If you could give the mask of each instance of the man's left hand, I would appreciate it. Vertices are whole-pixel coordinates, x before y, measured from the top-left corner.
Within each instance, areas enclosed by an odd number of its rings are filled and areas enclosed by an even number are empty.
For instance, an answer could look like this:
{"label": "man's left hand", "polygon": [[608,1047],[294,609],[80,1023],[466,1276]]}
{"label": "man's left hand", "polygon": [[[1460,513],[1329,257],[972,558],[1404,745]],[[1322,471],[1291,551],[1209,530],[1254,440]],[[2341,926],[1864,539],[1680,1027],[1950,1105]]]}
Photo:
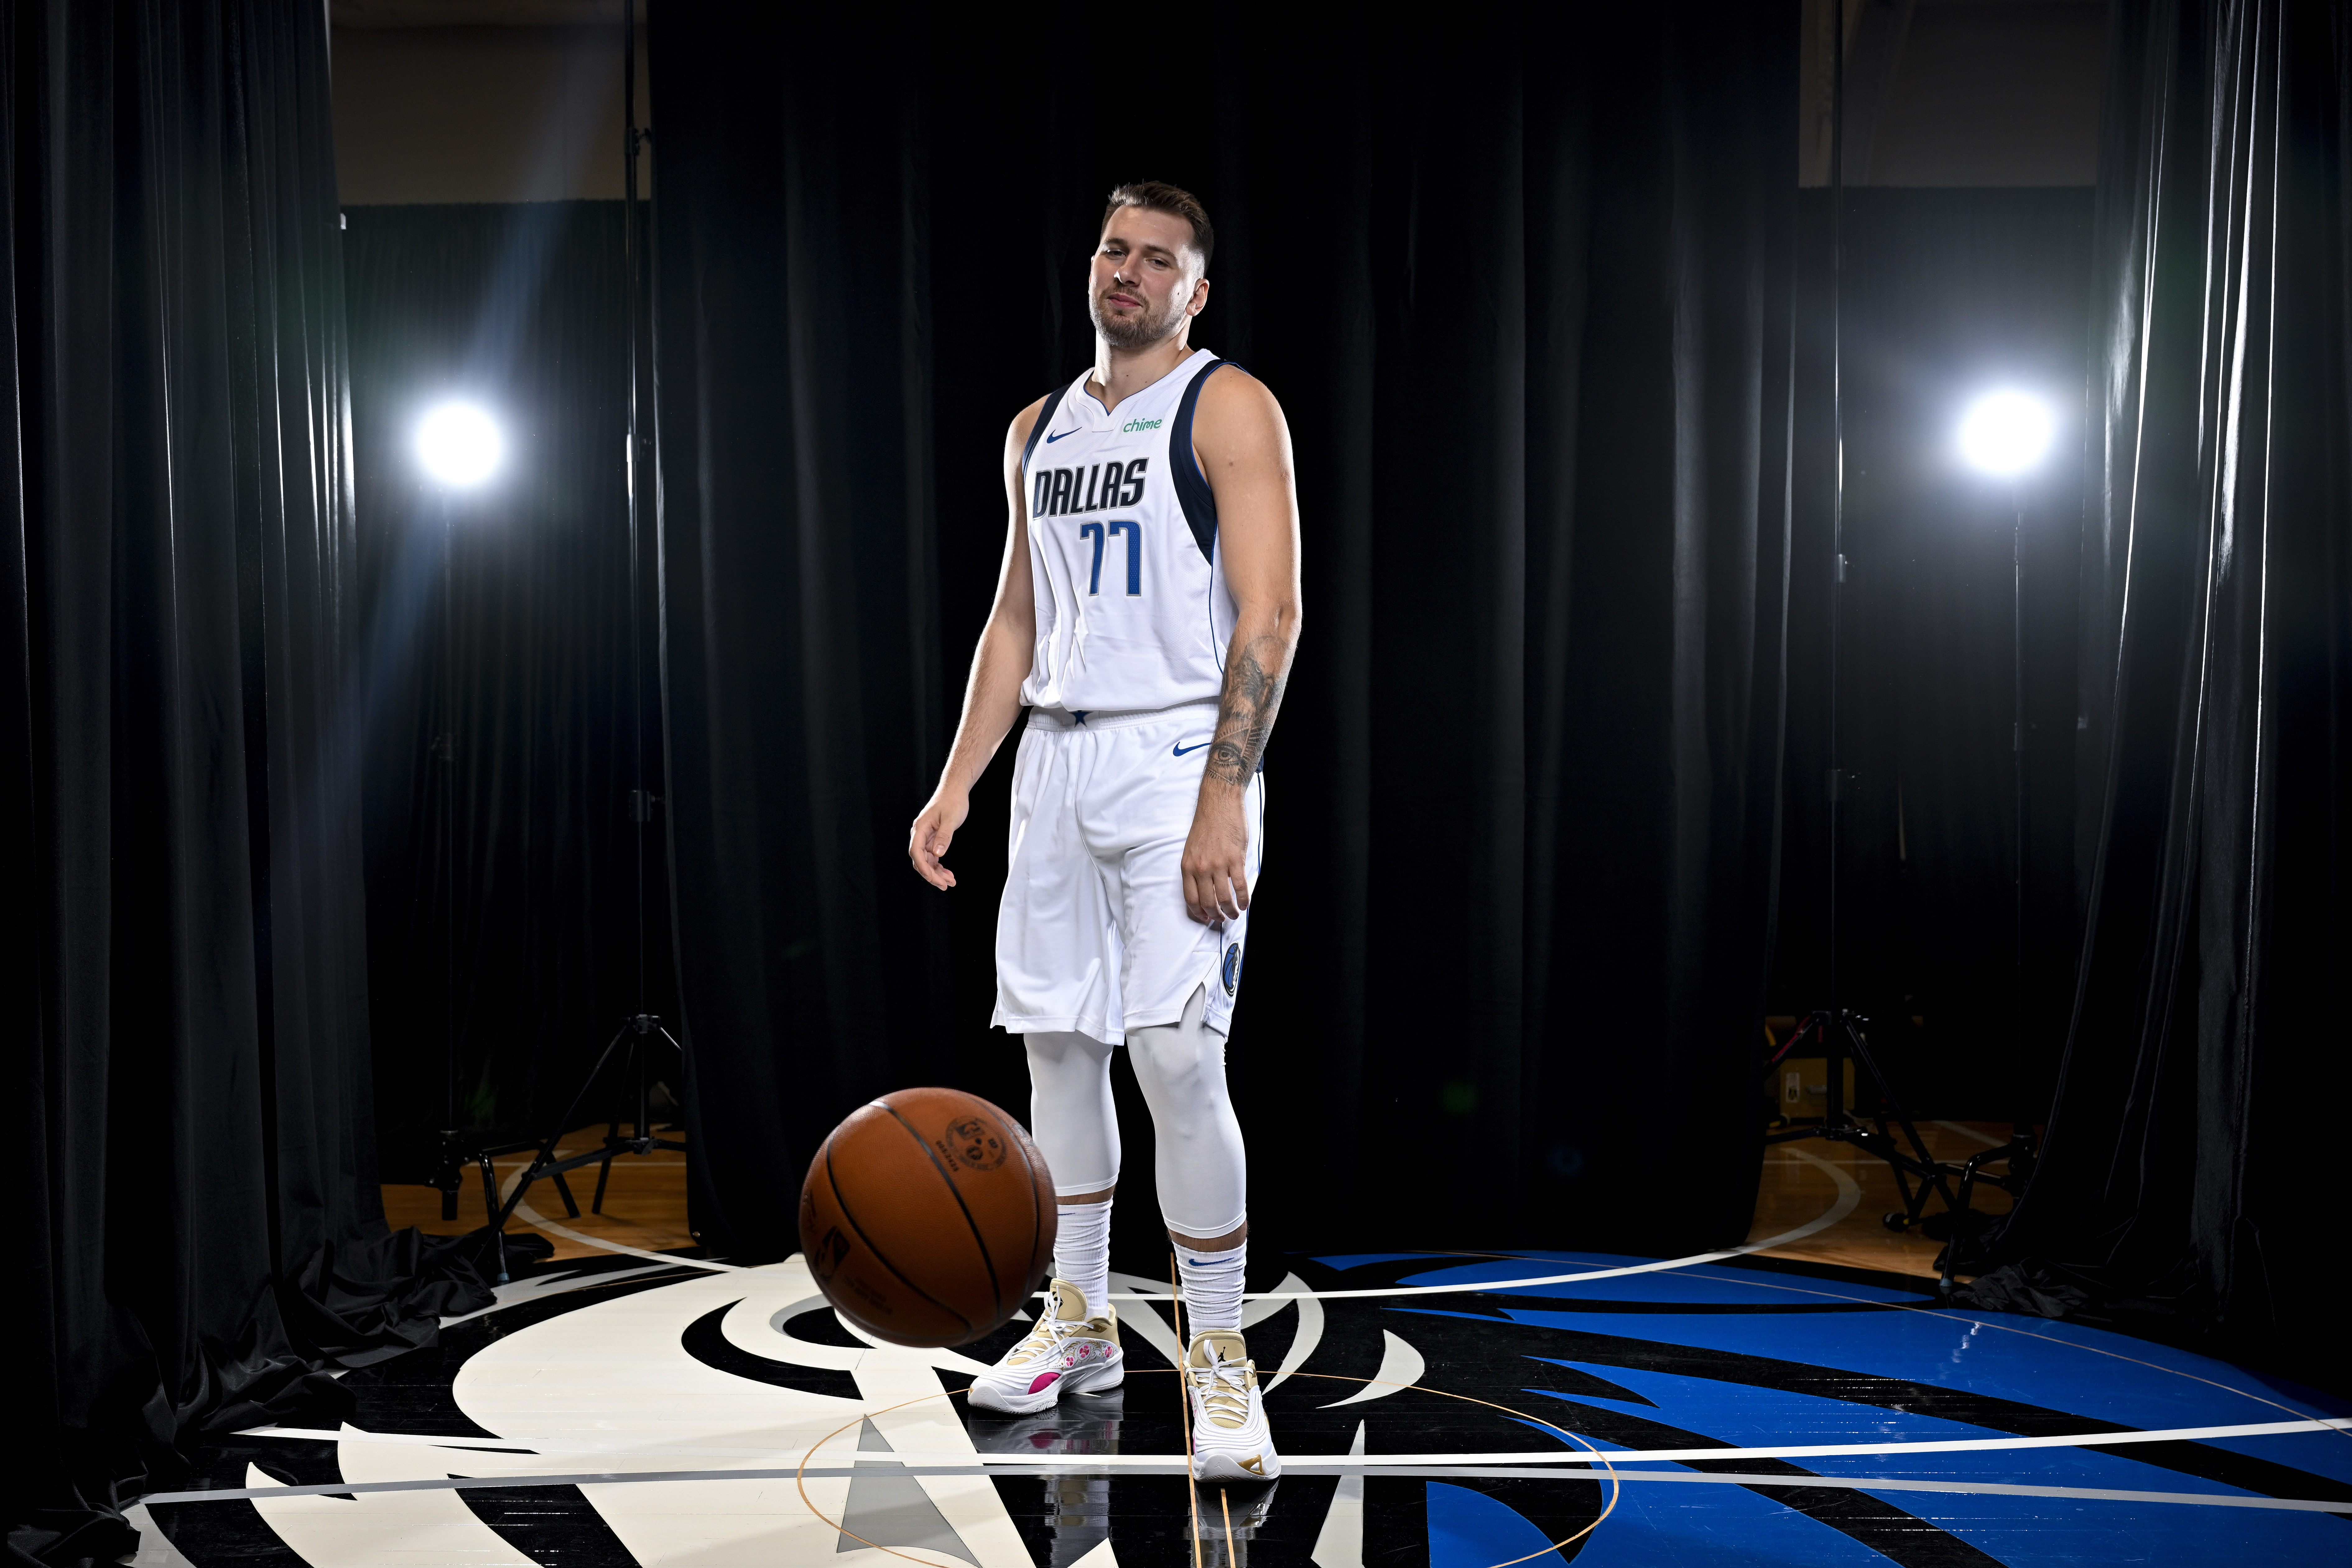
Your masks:
{"label": "man's left hand", "polygon": [[1187,913],[1199,923],[1213,925],[1239,917],[1248,907],[1250,894],[1246,867],[1248,837],[1241,792],[1223,789],[1203,792],[1181,861]]}

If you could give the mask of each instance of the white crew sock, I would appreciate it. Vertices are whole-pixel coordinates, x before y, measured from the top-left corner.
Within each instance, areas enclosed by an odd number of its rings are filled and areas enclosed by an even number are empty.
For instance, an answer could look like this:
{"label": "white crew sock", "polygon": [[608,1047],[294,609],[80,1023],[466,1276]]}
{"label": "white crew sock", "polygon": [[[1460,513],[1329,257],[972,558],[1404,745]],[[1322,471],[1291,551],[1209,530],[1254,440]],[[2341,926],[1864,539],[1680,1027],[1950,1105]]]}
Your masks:
{"label": "white crew sock", "polygon": [[1230,1249],[1212,1252],[1196,1251],[1179,1243],[1174,1244],[1181,1279],[1187,1337],[1210,1330],[1239,1330],[1247,1247],[1246,1240]]}
{"label": "white crew sock", "polygon": [[1055,1274],[1076,1287],[1084,1297],[1089,1316],[1103,1316],[1108,1307],[1110,1216],[1113,1204],[1108,1199],[1095,1204],[1059,1204],[1054,1257]]}

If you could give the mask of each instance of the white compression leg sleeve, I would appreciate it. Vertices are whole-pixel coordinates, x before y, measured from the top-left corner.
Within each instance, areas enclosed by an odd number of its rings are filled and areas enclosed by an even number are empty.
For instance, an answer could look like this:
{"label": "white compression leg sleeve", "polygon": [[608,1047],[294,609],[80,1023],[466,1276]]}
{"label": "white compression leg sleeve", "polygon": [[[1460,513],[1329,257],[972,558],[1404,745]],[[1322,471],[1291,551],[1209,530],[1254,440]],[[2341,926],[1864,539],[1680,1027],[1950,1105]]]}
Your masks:
{"label": "white compression leg sleeve", "polygon": [[[1078,1033],[1028,1034],[1024,1038],[1033,1087],[1030,1131],[1053,1175],[1057,1196],[1089,1194],[1113,1187],[1118,1175],[1120,1150],[1109,1075],[1110,1047]],[[1078,1288],[1093,1315],[1103,1312],[1108,1294],[1109,1203],[1060,1205],[1054,1263],[1055,1275]]]}
{"label": "white compression leg sleeve", "polygon": [[1101,1192],[1116,1184],[1120,1163],[1120,1148],[1109,1074],[1111,1047],[1080,1033],[1032,1033],[1024,1037],[1033,1089],[1030,1132],[1050,1169],[1057,1195],[1067,1196]]}
{"label": "white compression leg sleeve", "polygon": [[1128,1030],[1127,1044],[1139,1085],[1152,1112],[1156,1143],[1155,1175],[1163,1218],[1170,1228],[1184,1237],[1213,1239],[1239,1227],[1246,1218],[1246,1163],[1242,1134],[1226,1090],[1223,1037],[1202,1026],[1206,989],[1195,991],[1178,1024]]}

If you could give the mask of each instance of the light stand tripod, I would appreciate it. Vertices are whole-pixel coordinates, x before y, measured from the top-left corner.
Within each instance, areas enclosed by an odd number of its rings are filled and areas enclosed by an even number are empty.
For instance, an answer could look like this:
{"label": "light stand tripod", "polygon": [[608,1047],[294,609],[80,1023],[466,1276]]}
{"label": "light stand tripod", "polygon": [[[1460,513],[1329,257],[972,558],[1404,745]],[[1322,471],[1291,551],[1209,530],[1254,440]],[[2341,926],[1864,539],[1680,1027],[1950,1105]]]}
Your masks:
{"label": "light stand tripod", "polygon": [[[1768,1144],[1812,1138],[1848,1143],[1888,1163],[1906,1206],[1885,1216],[1890,1228],[1905,1229],[1919,1221],[1930,1193],[1941,1195],[1948,1208],[1957,1206],[1948,1179],[1949,1168],[1936,1160],[1895,1098],[1866,1045],[1866,1019],[1840,1005],[1838,956],[1840,850],[1850,775],[1840,766],[1840,693],[1843,593],[1848,572],[1843,542],[1844,481],[1842,363],[1844,74],[1844,0],[1835,0],[1832,8],[1831,318],[1832,426],[1833,455],[1829,626],[1830,656],[1827,792],[1830,815],[1828,861],[1828,1006],[1809,1015],[1768,1062],[1768,1071],[1801,1042],[1815,1038],[1823,1049],[1827,1076],[1824,1112],[1818,1124],[1796,1125],[1766,1134]],[[1846,1104],[1844,1082],[1847,1059],[1859,1063],[1876,1096],[1876,1107],[1866,1121]],[[1905,1135],[1899,1143],[1889,1128],[1890,1120]]]}
{"label": "light stand tripod", "polygon": [[[563,1176],[592,1163],[600,1166],[591,1210],[601,1214],[614,1159],[622,1154],[646,1155],[658,1149],[684,1152],[686,1143],[656,1135],[649,1100],[654,1080],[649,1054],[659,1041],[684,1059],[684,1047],[647,1007],[646,834],[657,799],[646,788],[639,462],[642,452],[639,425],[638,306],[642,285],[638,234],[637,159],[644,136],[635,123],[636,47],[634,3],[624,5],[625,194],[623,232],[626,305],[628,579],[633,752],[629,811],[635,832],[636,1007],[612,1037],[543,1141],[509,1146],[490,1152],[536,1152],[502,1205],[490,1201],[498,1283],[508,1279],[503,1228],[537,1179],[552,1180],[571,1218],[581,1213]],[[618,1051],[620,1055],[620,1093],[599,1148],[559,1157],[556,1145]],[[620,1134],[625,1110],[632,1124],[629,1137]]]}
{"label": "light stand tripod", "polygon": [[[2012,521],[2012,751],[2014,837],[2012,847],[2012,901],[2013,1069],[2018,1114],[2010,1142],[1976,1152],[1961,1167],[1957,1201],[1951,1205],[1952,1227],[1943,1257],[1939,1288],[1949,1293],[1962,1247],[1971,1232],[1969,1203],[1974,1186],[1982,1180],[2015,1195],[2030,1177],[2038,1147],[2027,1094],[2025,877],[2028,849],[2027,732],[2025,717],[2022,569],[2023,501],[2021,486],[2012,479],[2010,495]],[[2010,1168],[2004,1176],[1986,1175],[1987,1167],[2006,1161]]]}
{"label": "light stand tripod", "polygon": [[477,1165],[482,1180],[487,1210],[496,1212],[497,1181],[489,1150],[458,1126],[455,969],[455,925],[456,820],[455,753],[457,725],[455,666],[454,539],[453,500],[446,483],[436,482],[440,527],[438,718],[428,751],[434,768],[440,868],[445,1112],[436,1147],[436,1167],[428,1183],[441,1192],[441,1219],[455,1220],[467,1165]]}

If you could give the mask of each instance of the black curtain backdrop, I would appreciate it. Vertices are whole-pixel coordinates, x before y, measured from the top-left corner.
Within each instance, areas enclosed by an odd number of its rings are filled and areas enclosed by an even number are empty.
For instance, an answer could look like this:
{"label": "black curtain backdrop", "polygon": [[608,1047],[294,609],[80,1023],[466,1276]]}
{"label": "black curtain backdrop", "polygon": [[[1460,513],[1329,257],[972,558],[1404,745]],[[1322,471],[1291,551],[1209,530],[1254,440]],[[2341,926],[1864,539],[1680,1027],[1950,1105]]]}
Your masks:
{"label": "black curtain backdrop", "polygon": [[109,1561],[136,1544],[114,1502],[173,1474],[181,1438],[288,1417],[331,1421],[350,1406],[322,1365],[362,1361],[428,1336],[449,1295],[405,1300],[391,1288],[408,1268],[383,1240],[370,1121],[356,733],[346,722],[357,593],[324,11],[314,0],[223,0],[223,4],[12,5],[0,11],[5,225],[0,520],[5,530],[5,883],[31,917],[5,950],[12,1008],[5,1178],[18,1236],[8,1298],[17,1438],[6,1493],[11,1560]]}
{"label": "black curtain backdrop", "polygon": [[[657,208],[658,373],[677,944],[690,1049],[695,1220],[707,1242],[747,1259],[791,1252],[798,1175],[824,1131],[865,1096],[913,1082],[955,1082],[1026,1112],[1019,1047],[985,1028],[1010,745],[953,851],[961,888],[934,894],[903,863],[905,825],[933,784],[1004,537],[998,451],[1012,413],[1091,357],[1081,282],[1105,192],[1120,178],[1165,177],[1200,191],[1220,225],[1212,301],[1194,340],[1250,366],[1284,399],[1297,440],[1306,543],[1307,637],[1269,761],[1268,868],[1232,1054],[1261,1244],[1577,1242],[1674,1252],[1743,1235],[1758,1164],[1751,1089],[1774,908],[1789,474],[1797,15],[1792,4],[1482,9],[1408,22],[1220,5],[1163,72],[1106,43],[1091,13],[1051,5],[1013,28],[950,6],[858,16],[657,3],[652,17],[663,173]],[[1156,1267],[1148,1122],[1130,1100],[1121,1248]],[[1028,39],[1060,39],[1048,71]]]}
{"label": "black curtain backdrop", "polygon": [[2352,1089],[2341,1016],[2352,938],[2347,917],[2347,733],[2352,733],[2352,499],[2347,489],[2352,187],[2352,24],[2325,0],[2168,3],[2123,7],[2113,37],[2095,257],[2093,491],[2081,565],[2078,839],[2087,910],[2072,1027],[2046,1158],[2003,1241],[2010,1257],[2058,1267],[2102,1294],[2155,1301],[2218,1325],[2235,1352],[2277,1354],[2338,1387],[2352,1372],[2342,1333],[2335,1112]]}
{"label": "black curtain backdrop", "polygon": [[[360,574],[366,621],[365,846],[376,1096],[389,1180],[423,1180],[441,1128],[544,1132],[637,997],[635,836],[626,796],[633,784],[626,493],[626,302],[621,202],[351,207],[346,239]],[[425,411],[453,397],[473,401],[500,422],[509,443],[504,468],[479,489],[451,494],[432,482],[415,456],[415,430]],[[661,835],[647,833],[654,1002],[669,989]],[[645,642],[647,753],[658,736],[650,615]],[[445,1029],[457,1037],[456,1121],[446,1121]],[[451,547],[446,593],[442,573],[445,521]]]}
{"label": "black curtain backdrop", "polygon": [[[1856,189],[1846,192],[1843,336],[1846,455],[1843,766],[1852,774],[1841,854],[1841,1003],[1867,1016],[1873,1049],[1914,1115],[2006,1120],[2026,1108],[2044,1112],[2068,1018],[2078,906],[2074,867],[2074,621],[2086,424],[2092,191],[2084,189]],[[1771,1012],[1796,1016],[1827,1005],[1827,716],[1831,573],[1828,286],[1829,191],[1803,196],[1798,490],[1792,579],[1787,817]],[[1956,430],[1970,400],[1999,386],[2028,390],[2053,407],[2059,432],[2051,455],[2014,489],[2025,510],[2029,801],[2027,1072],[2021,1085],[2014,1064],[2011,487],[1969,472],[1956,454]]]}

